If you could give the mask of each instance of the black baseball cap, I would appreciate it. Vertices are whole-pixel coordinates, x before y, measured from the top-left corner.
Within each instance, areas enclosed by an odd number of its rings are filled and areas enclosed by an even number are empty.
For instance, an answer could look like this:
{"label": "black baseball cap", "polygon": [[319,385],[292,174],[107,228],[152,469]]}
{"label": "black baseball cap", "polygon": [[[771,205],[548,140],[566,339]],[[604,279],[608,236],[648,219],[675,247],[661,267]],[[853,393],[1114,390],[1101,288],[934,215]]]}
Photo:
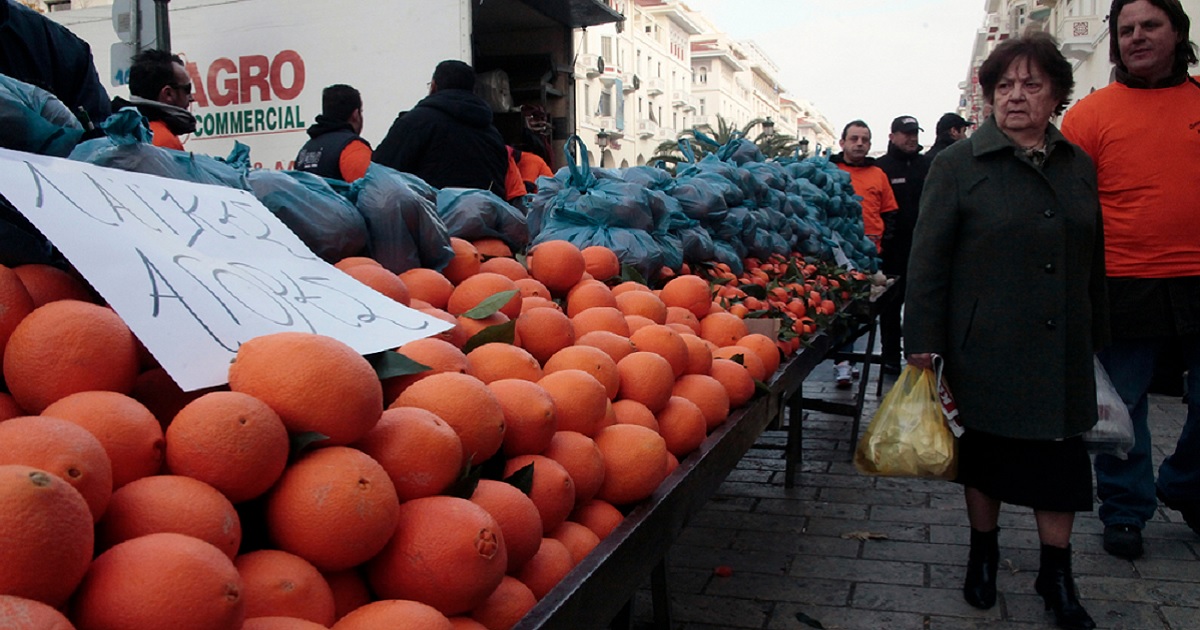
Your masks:
{"label": "black baseball cap", "polygon": [[941,134],[952,129],[966,128],[975,125],[959,115],[954,113],[946,113],[938,121],[936,127],[936,133]]}
{"label": "black baseball cap", "polygon": [[924,130],[919,125],[917,119],[911,116],[904,115],[896,118],[892,121],[891,128],[891,132],[896,132],[913,133]]}

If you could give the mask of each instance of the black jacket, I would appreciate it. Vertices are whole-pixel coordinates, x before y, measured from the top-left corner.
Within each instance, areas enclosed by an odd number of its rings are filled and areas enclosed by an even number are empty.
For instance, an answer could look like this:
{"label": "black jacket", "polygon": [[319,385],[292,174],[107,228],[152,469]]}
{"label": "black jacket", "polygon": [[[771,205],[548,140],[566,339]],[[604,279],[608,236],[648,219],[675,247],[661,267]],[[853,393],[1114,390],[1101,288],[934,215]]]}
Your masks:
{"label": "black jacket", "polygon": [[353,142],[358,141],[370,146],[368,142],[359,136],[348,122],[332,120],[323,115],[318,115],[313,125],[308,128],[307,133],[311,138],[300,150],[295,161],[295,170],[313,173],[326,178],[348,180],[341,171],[340,160],[343,150]]}
{"label": "black jacket", "polygon": [[372,156],[374,162],[416,175],[436,188],[461,187],[490,190],[502,199],[506,197],[507,149],[499,132],[492,123],[492,110],[488,104],[470,91],[454,89],[442,89],[424,98],[411,110],[400,114]]}
{"label": "black jacket", "polygon": [[925,155],[929,164],[932,164],[933,158],[943,150],[953,144],[956,141],[948,136],[939,136],[935,142]]}
{"label": "black jacket", "polygon": [[73,112],[82,107],[93,123],[98,124],[110,115],[109,97],[98,77],[90,48],[87,43],[62,26],[27,8],[9,0],[0,0],[0,73],[44,89],[55,95]]}
{"label": "black jacket", "polygon": [[887,153],[874,162],[888,175],[898,206],[898,211],[885,216],[888,220],[882,242],[883,247],[882,266],[886,273],[904,274],[912,244],[913,233],[917,220],[922,192],[929,165],[928,158],[920,153],[908,153],[889,142]]}

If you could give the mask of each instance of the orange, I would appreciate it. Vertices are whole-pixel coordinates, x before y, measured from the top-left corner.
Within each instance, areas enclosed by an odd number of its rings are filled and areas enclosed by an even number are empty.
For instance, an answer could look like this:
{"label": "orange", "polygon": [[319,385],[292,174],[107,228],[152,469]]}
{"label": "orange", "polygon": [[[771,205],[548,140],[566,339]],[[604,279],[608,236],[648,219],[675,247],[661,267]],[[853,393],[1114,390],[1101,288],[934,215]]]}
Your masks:
{"label": "orange", "polygon": [[763,364],[765,374],[768,378],[778,370],[782,359],[776,342],[766,335],[756,333],[743,336],[736,344],[750,349],[759,357]]}
{"label": "orange", "polygon": [[7,343],[13,331],[23,319],[33,311],[35,307],[34,301],[16,273],[8,267],[0,264],[0,358],[4,354]]}
{"label": "orange", "polygon": [[700,447],[706,436],[706,419],[699,407],[688,399],[678,396],[671,396],[669,402],[656,416],[660,427],[659,432],[665,441],[668,452],[681,459]]}
{"label": "orange", "polygon": [[413,361],[431,368],[426,371],[411,375],[388,378],[382,382],[385,402],[390,403],[408,386],[417,381],[432,375],[445,372],[466,374],[469,366],[466,355],[457,347],[446,340],[430,337],[408,342],[395,350]]}
{"label": "orange", "polygon": [[542,283],[532,278],[526,278],[513,281],[521,292],[522,298],[538,297],[548,299],[552,297],[550,290]]}
{"label": "orange", "polygon": [[680,334],[687,347],[688,353],[688,363],[683,374],[708,374],[711,368],[712,356],[712,352],[704,341],[694,334]]}
{"label": "orange", "polygon": [[631,335],[637,331],[648,326],[652,326],[656,323],[649,318],[639,315],[626,315],[626,321]]}
{"label": "orange", "polygon": [[510,247],[502,240],[498,238],[482,238],[471,242],[483,257],[488,259],[503,258],[511,259],[513,253]]}
{"label": "orange", "polygon": [[605,415],[603,419],[597,426],[597,430],[617,423],[617,416],[612,400],[608,400],[606,403]]}
{"label": "orange", "polygon": [[461,440],[450,425],[431,412],[413,407],[394,407],[385,411],[377,425],[353,446],[376,460],[386,471],[394,486],[400,502],[441,493],[457,480],[463,469],[464,454]]}
{"label": "orange", "polygon": [[84,498],[64,480],[53,474],[27,465],[0,465],[0,527],[0,593],[31,599],[56,607],[62,606],[76,589],[88,568],[93,556],[93,522],[92,515]]}
{"label": "orange", "polygon": [[589,373],[604,386],[609,399],[615,398],[619,390],[620,380],[615,361],[602,349],[585,345],[577,345],[564,348],[553,355],[545,364],[545,373],[549,374],[568,369],[577,369]]}
{"label": "orange", "polygon": [[0,392],[0,421],[2,421],[20,416],[24,414],[10,394],[4,392]]}
{"label": "orange", "polygon": [[399,274],[399,278],[404,281],[409,291],[411,298],[425,301],[434,308],[445,309],[454,288],[453,284],[442,274],[431,269],[423,268],[414,268]]}
{"label": "orange", "polygon": [[95,303],[96,295],[90,286],[78,276],[53,266],[42,264],[25,264],[13,269],[33,299],[35,307],[57,300],[69,299]]}
{"label": "orange", "polygon": [[500,528],[508,555],[506,569],[506,573],[513,573],[526,563],[538,550],[543,534],[541,515],[532,499],[516,487],[505,482],[488,479],[480,479],[470,500],[484,509],[495,519]]}
{"label": "orange", "polygon": [[734,345],[749,332],[743,319],[724,311],[708,315],[701,319],[701,328],[700,337],[713,343],[720,347]]}
{"label": "orange", "polygon": [[451,342],[453,342],[458,331],[458,319],[440,308],[421,308],[415,309],[420,312],[433,318],[439,319],[452,325],[451,328],[436,334],[434,337]]}
{"label": "orange", "polygon": [[509,278],[514,281],[529,278],[528,271],[521,263],[510,257],[495,257],[487,259],[481,264],[480,273],[495,273]]}
{"label": "orange", "polygon": [[232,503],[213,487],[201,481],[177,475],[156,475],[131,482],[114,492],[109,508],[97,526],[97,549],[104,550],[125,541],[152,533],[171,532],[182,534],[203,540],[215,546],[231,559],[237,554],[242,538],[240,519]]}
{"label": "orange", "polygon": [[552,240],[541,243],[531,248],[528,263],[531,276],[543,284],[556,295],[564,294],[581,280],[586,269],[586,262],[579,248],[569,242],[562,240]]}
{"label": "orange", "polygon": [[602,282],[619,275],[621,271],[618,257],[612,250],[606,247],[594,245],[584,248],[581,252],[584,259],[586,272],[597,280]]}
{"label": "orange", "polygon": [[[496,273],[480,272],[462,281],[454,290],[450,297],[446,310],[453,315],[461,315],[474,308],[497,294],[508,291],[517,291],[517,287],[510,278]],[[522,297],[516,292],[499,310],[511,319],[517,317],[520,313]]]}
{"label": "orange", "polygon": [[588,372],[576,369],[565,369],[545,375],[538,383],[553,398],[556,411],[556,426],[559,431],[567,430],[576,431],[588,436],[594,435],[598,425],[602,422],[606,411],[605,402],[609,399],[604,385]]}
{"label": "orange", "polygon": [[435,608],[419,602],[404,600],[383,600],[373,602],[351,612],[334,624],[331,630],[379,630],[385,628],[397,630],[455,630],[449,620]]}
{"label": "orange", "polygon": [[381,263],[372,258],[365,256],[352,256],[341,259],[333,265],[340,270],[345,271],[345,269],[355,266],[362,265],[368,265],[382,267]]}
{"label": "orange", "polygon": [[638,291],[628,291],[616,296],[617,308],[627,315],[638,315],[649,319],[658,324],[665,324],[667,317],[667,306],[659,297],[650,292]]}
{"label": "orange", "polygon": [[216,390],[215,388],[206,388],[185,393],[162,367],[156,367],[142,371],[138,376],[130,396],[148,409],[164,429],[184,406],[203,395]]}
{"label": "orange", "polygon": [[242,598],[242,582],[232,561],[217,548],[202,540],[176,533],[155,533],[126,541],[101,554],[92,564],[73,601],[73,620],[80,630],[138,629],[143,630],[179,630],[185,628],[240,628],[244,618],[244,602]]}
{"label": "orange", "polygon": [[564,521],[574,507],[576,493],[573,479],[564,467],[556,461],[542,455],[522,455],[511,458],[505,462],[504,477],[506,478],[529,465],[533,465],[533,482],[529,492],[529,497],[537,507],[542,523],[543,532],[551,531]]}
{"label": "orange", "polygon": [[261,617],[247,618],[240,630],[324,630],[328,627],[308,620],[295,617],[279,616],[270,616],[268,617]]}
{"label": "orange", "polygon": [[575,345],[595,347],[605,352],[614,362],[618,362],[626,356],[634,352],[635,348],[628,336],[624,336],[610,331],[596,330],[581,336],[576,339]]}
{"label": "orange", "polygon": [[613,407],[616,418],[616,424],[634,424],[649,428],[657,432],[659,428],[655,415],[643,404],[633,400],[625,399],[613,402]]}
{"label": "orange", "polygon": [[379,419],[383,408],[382,388],[374,370],[368,361],[347,344],[333,338],[305,332],[280,332],[252,338],[240,346],[229,372],[230,389],[259,398],[277,412],[291,433],[317,432],[329,438],[323,444],[338,445],[351,443],[369,431]]}
{"label": "orange", "polygon": [[521,345],[543,365],[558,351],[575,343],[576,337],[572,321],[560,311],[553,309],[539,308],[523,312],[517,319],[516,328],[521,340]]}
{"label": "orange", "polygon": [[469,617],[458,616],[449,618],[451,624],[452,630],[489,630],[485,625]]}
{"label": "orange", "polygon": [[534,296],[523,298],[521,312],[523,314],[528,311],[540,308],[549,308],[561,312],[563,310],[559,304],[551,299]]}
{"label": "orange", "polygon": [[657,413],[665,406],[670,397],[675,378],[671,364],[663,357],[655,353],[638,351],[622,359],[617,364],[621,381],[620,396],[624,399],[631,399],[642,403],[652,412]]}
{"label": "orange", "polygon": [[673,306],[685,308],[698,318],[702,318],[709,313],[711,302],[711,292],[708,282],[699,276],[689,275],[683,275],[672,279],[664,285],[659,297],[669,307]]}
{"label": "orange", "polygon": [[330,587],[335,601],[335,618],[340,619],[350,612],[373,601],[365,578],[358,567],[339,571],[321,573]]}
{"label": "orange", "polygon": [[505,432],[504,413],[499,401],[485,383],[470,375],[451,373],[440,373],[418,381],[402,392],[391,407],[417,407],[434,413],[452,427],[462,442],[465,457],[473,465],[481,464],[501,449]]}
{"label": "orange", "polygon": [[740,407],[752,398],[755,392],[755,385],[752,377],[746,367],[731,360],[714,358],[712,365],[711,376],[719,381],[726,390],[730,400],[730,408],[736,408]]}
{"label": "orange", "polygon": [[278,415],[260,400],[244,393],[219,391],[206,394],[184,407],[166,429],[166,466],[172,473],[197,479],[213,486],[235,504],[263,495],[282,474],[287,462],[290,445],[287,430]]}
{"label": "orange", "polygon": [[676,381],[672,391],[672,395],[682,397],[694,403],[701,411],[705,419],[706,429],[710,431],[725,421],[729,414],[730,408],[729,395],[724,386],[716,379],[706,374],[688,374]]}
{"label": "orange", "polygon": [[409,305],[411,297],[408,287],[402,279],[394,273],[380,266],[364,265],[351,266],[343,272],[370,288],[403,305]]}
{"label": "orange", "polygon": [[528,587],[537,599],[541,600],[548,593],[570,572],[574,565],[574,561],[568,548],[560,540],[546,537],[542,539],[537,553],[513,576]]}
{"label": "orange", "polygon": [[695,335],[699,336],[701,332],[701,327],[699,318],[686,308],[669,306],[666,322],[669,325],[678,325],[687,326]]}
{"label": "orange", "polygon": [[740,356],[742,364],[746,367],[752,378],[759,381],[765,380],[767,376],[766,369],[762,361],[754,351],[749,348],[738,345],[733,345],[720,348],[713,352],[714,359],[733,359]]}
{"label": "orange", "polygon": [[527,614],[537,603],[537,599],[527,585],[512,577],[505,576],[497,587],[482,604],[471,611],[471,618],[479,622],[488,630],[509,630]]}
{"label": "orange", "polygon": [[68,421],[48,416],[23,416],[0,422],[0,465],[20,464],[55,474],[71,485],[85,499],[94,521],[98,521],[108,507],[113,490],[111,462],[101,443],[86,429]]}
{"label": "orange", "polygon": [[666,454],[666,468],[667,476],[671,474],[678,468],[680,461],[673,454],[668,451]]}
{"label": "orange", "polygon": [[610,503],[599,499],[593,499],[577,507],[570,517],[568,522],[576,522],[584,525],[590,529],[602,540],[618,527],[625,517],[617,508]]}
{"label": "orange", "polygon": [[[502,312],[496,312],[490,316],[480,319],[474,319],[461,316],[456,319],[457,324],[453,332],[452,343],[460,348],[465,347],[470,340],[477,334],[486,329],[508,323],[511,319]],[[513,345],[520,345],[520,336],[517,332],[513,339]]]}
{"label": "orange", "polygon": [[115,312],[108,308],[76,300],[59,300],[34,309],[12,331],[4,351],[3,374],[8,389],[20,407],[36,415],[58,399],[77,392],[93,390],[109,390],[127,394],[131,391],[139,371],[137,344],[131,331]]}
{"label": "orange", "polygon": [[591,308],[604,307],[616,308],[617,302],[610,289],[601,282],[594,280],[587,280],[579,283],[569,290],[566,300],[567,312],[568,317],[574,317],[579,313]]}
{"label": "orange", "polygon": [[105,449],[111,462],[114,491],[133,480],[159,473],[165,458],[165,443],[164,434],[158,420],[140,403],[126,395],[107,391],[86,391],[70,395],[45,408],[43,414],[64,419],[79,425],[91,432]]}
{"label": "orange", "polygon": [[579,564],[600,542],[599,536],[585,525],[568,520],[563,522],[558,528],[551,532],[550,537],[560,541],[566,546],[572,557],[573,564]]}
{"label": "orange", "polygon": [[634,291],[650,293],[654,293],[647,285],[633,281],[627,281],[619,284],[613,288],[613,293],[618,296],[624,293]]}
{"label": "orange", "polygon": [[575,505],[579,505],[593,498],[602,484],[605,472],[604,461],[593,439],[582,434],[572,431],[558,431],[543,455],[559,463],[569,474],[575,487]]}
{"label": "orange", "polygon": [[630,340],[638,351],[651,352],[659,355],[666,359],[670,364],[675,377],[684,374],[689,364],[689,353],[688,346],[679,333],[665,325],[653,324],[631,333]]}
{"label": "orange", "polygon": [[543,370],[537,359],[525,349],[512,345],[500,343],[489,343],[474,349],[467,355],[468,363],[468,374],[477,378],[486,384],[497,380],[513,378],[535,382],[542,378]]}
{"label": "orange", "polygon": [[70,622],[61,612],[46,604],[30,599],[9,595],[0,595],[0,627],[9,630],[76,630]]}
{"label": "orange", "polygon": [[247,618],[279,616],[291,616],[327,626],[335,622],[335,601],[331,588],[318,570],[310,563],[298,556],[282,551],[266,549],[237,556],[234,563],[243,581],[242,599],[245,603],[245,613]]}
{"label": "orange", "polygon": [[645,427],[629,424],[618,424],[603,429],[594,439],[604,458],[606,469],[605,479],[597,497],[615,505],[627,505],[644,500],[656,489],[666,476],[666,460],[667,448],[665,440],[657,433]]}
{"label": "orange", "polygon": [[597,307],[582,311],[571,318],[577,338],[597,330],[604,330],[627,337],[631,334],[624,315],[616,307]]}
{"label": "orange", "polygon": [[[348,447],[332,446],[310,452],[289,466],[267,497],[266,528],[276,548],[301,556],[323,571],[335,571],[361,564],[379,552],[395,530],[398,501],[394,485],[381,465],[365,453]],[[353,532],[353,535],[331,535],[332,532]]]}
{"label": "orange", "polygon": [[528,454],[540,454],[549,444],[557,428],[556,410],[554,400],[546,390],[536,383],[519,379],[503,379],[487,384],[503,408],[505,427],[502,449],[507,457]]}
{"label": "orange", "polygon": [[479,272],[482,261],[482,257],[475,246],[466,240],[451,236],[450,242],[454,255],[451,260],[441,272],[451,283],[458,285],[467,278]]}
{"label": "orange", "polygon": [[[483,507],[464,499],[446,496],[433,496],[413,500],[400,505],[395,534],[384,549],[368,565],[369,582],[377,596],[384,599],[409,599],[428,604],[446,615],[455,615],[469,611],[480,605],[502,581],[507,565],[507,554],[499,524]],[[352,618],[355,613],[351,613],[338,625]],[[396,626],[373,626],[377,628]]]}

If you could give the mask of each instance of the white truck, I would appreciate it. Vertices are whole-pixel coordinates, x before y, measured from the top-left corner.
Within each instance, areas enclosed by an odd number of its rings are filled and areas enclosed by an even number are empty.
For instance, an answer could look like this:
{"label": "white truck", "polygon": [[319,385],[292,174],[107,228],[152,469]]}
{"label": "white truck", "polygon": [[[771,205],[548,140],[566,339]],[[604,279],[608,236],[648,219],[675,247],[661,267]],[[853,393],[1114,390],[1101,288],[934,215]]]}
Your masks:
{"label": "white truck", "polygon": [[[235,140],[247,144],[255,167],[288,169],[307,138],[305,130],[321,111],[321,91],[330,84],[343,83],[359,88],[364,100],[364,137],[375,145],[383,138],[398,112],[409,109],[426,94],[433,67],[443,59],[462,59],[481,73],[499,69],[507,74],[513,109],[525,104],[540,105],[553,121],[554,157],[560,156],[562,143],[574,130],[574,29],[623,19],[602,0],[175,0],[169,3],[170,47],[184,58],[193,83],[198,130],[184,141],[186,150],[217,156],[229,154]],[[100,78],[111,85],[109,94],[127,96],[112,6],[49,13],[91,45]],[[498,113],[495,122],[510,143],[515,143],[524,122],[519,112]],[[153,21],[153,13],[141,19]]]}

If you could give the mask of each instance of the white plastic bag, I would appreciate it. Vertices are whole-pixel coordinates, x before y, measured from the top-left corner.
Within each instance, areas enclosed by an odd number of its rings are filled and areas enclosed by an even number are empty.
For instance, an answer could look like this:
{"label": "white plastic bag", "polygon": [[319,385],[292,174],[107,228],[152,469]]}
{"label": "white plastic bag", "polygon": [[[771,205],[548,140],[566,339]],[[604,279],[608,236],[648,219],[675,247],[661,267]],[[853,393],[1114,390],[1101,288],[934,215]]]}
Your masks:
{"label": "white plastic bag", "polygon": [[1099,419],[1096,425],[1082,436],[1089,451],[1093,453],[1107,453],[1124,460],[1135,441],[1132,423],[1127,407],[1111,382],[1098,358],[1094,358],[1094,364],[1098,413]]}

